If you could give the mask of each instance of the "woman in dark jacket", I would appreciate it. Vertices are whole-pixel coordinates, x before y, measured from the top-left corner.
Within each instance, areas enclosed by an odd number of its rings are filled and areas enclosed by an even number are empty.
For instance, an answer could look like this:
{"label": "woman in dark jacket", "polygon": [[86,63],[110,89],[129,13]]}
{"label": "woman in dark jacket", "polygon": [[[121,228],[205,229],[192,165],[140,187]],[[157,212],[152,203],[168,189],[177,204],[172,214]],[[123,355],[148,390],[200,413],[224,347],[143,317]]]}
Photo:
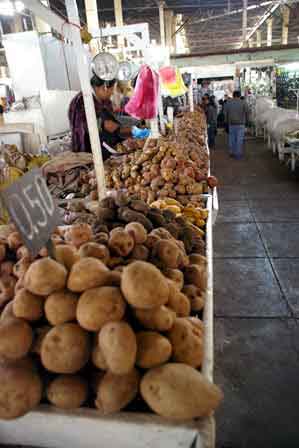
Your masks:
{"label": "woman in dark jacket", "polygon": [[211,96],[207,105],[206,109],[206,113],[208,129],[208,144],[210,149],[214,149],[215,147],[215,143],[217,132],[217,119],[218,115],[217,106],[215,101],[215,97]]}

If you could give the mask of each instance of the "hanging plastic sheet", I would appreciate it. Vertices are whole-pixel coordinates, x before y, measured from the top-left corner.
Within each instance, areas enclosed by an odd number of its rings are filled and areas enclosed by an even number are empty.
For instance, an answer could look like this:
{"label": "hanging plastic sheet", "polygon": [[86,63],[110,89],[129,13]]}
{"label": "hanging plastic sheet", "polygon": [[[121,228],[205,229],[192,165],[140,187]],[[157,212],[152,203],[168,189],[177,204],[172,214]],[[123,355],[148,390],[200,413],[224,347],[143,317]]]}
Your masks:
{"label": "hanging plastic sheet", "polygon": [[157,116],[158,104],[159,78],[158,74],[152,70],[149,66],[143,65],[140,70],[134,92],[131,98],[125,107],[125,112],[135,118],[140,119],[152,119]]}
{"label": "hanging plastic sheet", "polygon": [[176,97],[184,95],[188,90],[185,85],[181,74],[179,70],[177,68],[176,70],[176,78],[175,83],[163,83],[163,80],[162,83],[162,94],[163,96],[167,96]]}
{"label": "hanging plastic sheet", "polygon": [[159,71],[161,82],[166,85],[169,84],[175,84],[176,82],[176,69],[173,67],[164,67],[159,70]]}

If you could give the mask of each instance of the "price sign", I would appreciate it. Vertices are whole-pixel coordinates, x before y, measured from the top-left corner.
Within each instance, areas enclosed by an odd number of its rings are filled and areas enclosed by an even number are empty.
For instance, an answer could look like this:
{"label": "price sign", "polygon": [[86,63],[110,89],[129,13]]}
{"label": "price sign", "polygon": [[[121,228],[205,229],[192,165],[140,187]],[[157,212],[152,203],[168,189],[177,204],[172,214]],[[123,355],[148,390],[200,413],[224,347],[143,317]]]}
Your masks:
{"label": "price sign", "polygon": [[55,228],[59,223],[60,218],[52,197],[47,187],[46,182],[39,169],[34,169],[20,178],[9,187],[0,193],[2,200],[17,228],[26,246],[30,251],[33,256],[37,255],[41,248],[47,245],[51,234]]}

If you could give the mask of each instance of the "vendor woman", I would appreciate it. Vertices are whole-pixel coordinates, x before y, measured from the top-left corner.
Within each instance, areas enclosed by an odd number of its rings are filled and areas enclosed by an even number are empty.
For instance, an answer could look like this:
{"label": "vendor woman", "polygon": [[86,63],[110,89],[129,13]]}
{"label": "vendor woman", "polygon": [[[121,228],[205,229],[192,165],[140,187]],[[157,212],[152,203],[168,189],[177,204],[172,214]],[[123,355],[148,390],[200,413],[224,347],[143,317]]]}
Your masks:
{"label": "vendor woman", "polygon": [[[114,90],[115,80],[109,81],[104,81],[94,74],[91,80],[91,84],[94,95],[95,110],[98,123],[100,138],[101,142],[104,142],[111,147],[115,146],[120,142],[132,135],[136,130],[129,128],[122,128],[120,124],[113,114],[112,103],[110,99]],[[91,145],[89,136],[86,116],[84,107],[83,94],[81,92],[75,96],[71,102],[69,110],[69,117],[72,136],[72,151],[77,152],[91,152]],[[104,147],[102,147],[103,161],[110,157],[110,152]]]}

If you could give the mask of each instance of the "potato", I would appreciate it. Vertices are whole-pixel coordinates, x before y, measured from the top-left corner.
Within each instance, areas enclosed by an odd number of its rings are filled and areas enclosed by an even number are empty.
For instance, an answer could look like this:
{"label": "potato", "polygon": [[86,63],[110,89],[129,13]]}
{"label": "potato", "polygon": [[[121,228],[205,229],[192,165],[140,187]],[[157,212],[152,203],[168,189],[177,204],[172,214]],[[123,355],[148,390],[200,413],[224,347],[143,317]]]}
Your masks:
{"label": "potato", "polygon": [[147,247],[143,245],[139,244],[135,246],[133,251],[131,254],[131,258],[136,260],[147,261],[149,257],[149,251]]}
{"label": "potato", "polygon": [[190,254],[189,257],[190,264],[193,265],[207,266],[207,259],[206,257],[199,254]]}
{"label": "potato", "polygon": [[156,332],[147,331],[149,332],[140,332],[136,334],[137,344],[137,352],[136,365],[144,369],[148,369],[163,364],[168,361],[171,355],[172,351],[172,347],[168,339]]}
{"label": "potato", "polygon": [[93,242],[89,242],[87,243],[86,243],[80,247],[79,254],[81,258],[86,257],[91,257],[96,258],[100,260],[105,264],[108,262],[110,255],[108,248],[104,245]]}
{"label": "potato", "polygon": [[99,343],[100,347],[109,369],[113,373],[117,375],[123,375],[129,373],[133,368],[136,361],[137,345],[135,334],[130,326],[124,322],[109,322],[101,330],[99,334]]}
{"label": "potato", "polygon": [[98,334],[95,339],[91,355],[91,358],[94,365],[99,369],[103,370],[107,370],[108,368],[108,366],[105,360],[101,349],[99,345],[98,336]]}
{"label": "potato", "polygon": [[187,296],[178,290],[174,284],[170,279],[169,284],[169,292],[168,307],[176,312],[177,317],[186,317],[190,315],[191,307],[190,302]]}
{"label": "potato", "polygon": [[66,322],[70,322],[76,319],[76,312],[78,301],[78,295],[67,290],[62,290],[54,293],[48,296],[45,302],[45,314],[48,322],[54,326],[57,325],[62,324]]}
{"label": "potato", "polygon": [[166,418],[184,420],[208,416],[218,407],[223,397],[223,393],[217,386],[205,379],[201,373],[192,367],[183,364],[171,363],[149,370],[144,376],[141,381],[140,389],[142,397],[154,412]]}
{"label": "potato", "polygon": [[205,265],[197,265],[193,264],[186,267],[185,272],[185,282],[188,284],[192,284],[199,288],[201,291],[205,291],[207,288],[207,273]]}
{"label": "potato", "polygon": [[137,222],[132,222],[128,224],[127,224],[125,228],[125,229],[133,238],[135,242],[135,244],[142,244],[146,241],[147,237],[147,232],[143,225]]}
{"label": "potato", "polygon": [[125,313],[126,305],[120,289],[117,287],[111,287],[107,287],[95,288],[85,291],[80,297],[77,308],[77,319],[81,327],[90,331],[99,331],[107,322],[120,321],[123,317]]}
{"label": "potato", "polygon": [[179,268],[182,255],[181,256],[181,251],[174,241],[162,239],[155,243],[152,254],[154,257],[158,258],[164,267],[174,269]]}
{"label": "potato", "polygon": [[1,241],[0,246],[0,262],[3,262],[5,260],[6,252],[6,247],[4,243],[3,245]]}
{"label": "potato", "polygon": [[33,344],[31,348],[31,353],[34,353],[40,355],[41,351],[41,347],[43,340],[47,334],[52,328],[52,327],[48,325],[45,325],[41,327],[35,329],[34,334],[35,332],[34,336],[35,336]]}
{"label": "potato", "polygon": [[42,394],[42,383],[36,372],[26,367],[0,365],[0,372],[1,379],[0,386],[0,419],[13,419],[22,416],[37,406],[41,400]]}
{"label": "potato", "polygon": [[184,282],[184,276],[182,272],[178,269],[172,269],[168,268],[168,269],[163,270],[164,275],[169,279],[174,282],[178,289],[180,290],[183,288]]}
{"label": "potato", "polygon": [[67,285],[70,290],[74,292],[82,292],[88,289],[99,287],[105,285],[106,275],[109,271],[107,267],[99,260],[90,257],[86,257],[81,259],[73,265],[69,276]]}
{"label": "potato", "polygon": [[31,347],[33,340],[33,335],[31,327],[23,320],[19,319],[5,319],[1,322],[0,329],[0,357],[8,361],[15,360],[19,359],[27,355]]}
{"label": "potato", "polygon": [[86,223],[81,223],[79,224],[75,224],[73,225],[66,231],[64,236],[66,241],[78,248],[85,243],[91,240],[93,235],[92,230],[90,225]]}
{"label": "potato", "polygon": [[169,295],[169,289],[167,281],[161,272],[156,267],[149,263],[141,261],[136,261],[127,266],[123,271],[121,285],[121,289],[128,303],[133,306],[140,309],[149,309],[156,308],[167,303]]}
{"label": "potato", "polygon": [[13,267],[13,275],[19,279],[23,277],[25,275],[31,264],[31,259],[28,257],[20,259]]}
{"label": "potato", "polygon": [[101,380],[97,392],[97,396],[95,402],[95,406],[105,414],[117,412],[127,406],[137,395],[139,386],[140,376],[136,369],[133,369],[125,375],[116,375],[108,371]]}
{"label": "potato", "polygon": [[46,391],[47,397],[50,403],[59,408],[66,409],[75,409],[81,407],[87,399],[88,395],[88,389],[87,384],[85,380],[79,376],[75,375],[59,375],[49,384]]}
{"label": "potato", "polygon": [[110,249],[117,255],[122,257],[126,257],[127,256],[131,253],[134,248],[135,244],[134,238],[126,231],[124,229],[111,233],[109,239],[108,243],[109,249]]}
{"label": "potato", "polygon": [[138,320],[145,328],[158,331],[167,331],[171,329],[174,324],[176,317],[176,313],[171,309],[165,306],[161,306],[161,307],[148,310],[144,310],[138,309],[135,310],[135,314]]}
{"label": "potato", "polygon": [[40,319],[43,315],[43,310],[44,300],[39,296],[35,295],[24,289],[20,289],[16,294],[13,303],[13,311],[14,315],[18,318],[22,318],[29,321],[36,321]]}
{"label": "potato", "polygon": [[77,324],[71,323],[66,323],[53,328],[47,333],[42,342],[41,349],[41,361],[44,367],[51,372],[69,374],[78,372],[87,363],[90,352],[90,343],[88,333],[81,328]]}
{"label": "potato", "polygon": [[7,238],[7,242],[10,249],[15,250],[16,250],[23,245],[23,242],[21,236],[18,232],[13,232],[9,234]]}
{"label": "potato", "polygon": [[32,293],[37,295],[46,296],[65,287],[67,278],[67,271],[64,266],[50,258],[44,258],[36,261],[31,264],[25,275],[24,281],[25,289]]}
{"label": "potato", "polygon": [[200,289],[193,285],[185,285],[182,291],[189,299],[191,304],[191,310],[194,311],[200,311],[204,308],[205,300],[203,296],[201,294]]}
{"label": "potato", "polygon": [[203,357],[203,336],[201,331],[190,321],[186,318],[177,318],[174,323],[173,328],[169,331],[168,336],[173,348],[173,357],[174,361],[175,361],[187,364],[193,367],[200,367],[202,363]]}
{"label": "potato", "polygon": [[121,283],[121,272],[114,270],[115,271],[111,271],[106,274],[105,286],[115,286],[120,287]]}
{"label": "potato", "polygon": [[12,319],[16,319],[16,318],[13,312],[13,300],[6,304],[1,314],[0,319],[0,323],[4,321],[5,320]]}
{"label": "potato", "polygon": [[55,255],[56,261],[63,265],[68,271],[70,271],[74,263],[78,261],[79,259],[79,255],[75,246],[69,245],[64,245],[60,244],[55,247]]}

